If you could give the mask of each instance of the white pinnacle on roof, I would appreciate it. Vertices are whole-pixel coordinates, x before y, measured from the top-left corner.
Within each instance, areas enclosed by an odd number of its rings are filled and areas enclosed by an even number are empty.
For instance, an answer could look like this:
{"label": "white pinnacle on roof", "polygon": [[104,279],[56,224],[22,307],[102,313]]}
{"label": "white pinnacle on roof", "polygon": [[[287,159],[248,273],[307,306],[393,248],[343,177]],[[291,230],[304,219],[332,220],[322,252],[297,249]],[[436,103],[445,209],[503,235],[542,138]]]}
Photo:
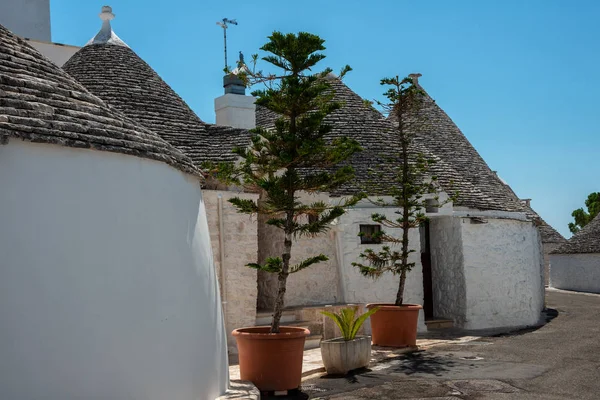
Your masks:
{"label": "white pinnacle on roof", "polygon": [[112,13],[112,8],[109,6],[102,6],[102,12],[98,15],[103,21],[102,27],[98,34],[87,43],[86,46],[96,44],[109,44],[130,47],[125,43],[113,32],[110,21],[115,18],[115,14]]}

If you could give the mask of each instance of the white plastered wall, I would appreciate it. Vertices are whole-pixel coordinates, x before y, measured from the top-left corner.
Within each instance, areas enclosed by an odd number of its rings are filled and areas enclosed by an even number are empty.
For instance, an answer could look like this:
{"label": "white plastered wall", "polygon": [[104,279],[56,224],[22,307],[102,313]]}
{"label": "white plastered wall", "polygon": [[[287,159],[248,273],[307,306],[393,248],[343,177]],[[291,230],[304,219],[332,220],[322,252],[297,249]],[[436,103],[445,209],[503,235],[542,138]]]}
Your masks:
{"label": "white plastered wall", "polygon": [[549,285],[550,275],[550,259],[551,255],[550,253],[560,247],[562,243],[550,243],[546,242],[548,243],[543,243],[543,251],[544,269],[544,273],[545,285]]}
{"label": "white plastered wall", "polygon": [[550,254],[550,286],[559,289],[579,291],[585,292],[600,293],[600,254],[592,253],[584,254]]}
{"label": "white plastered wall", "polygon": [[0,399],[69,399],[212,400],[225,390],[227,382],[226,339],[204,205],[198,179],[160,162],[119,154],[25,142],[13,139],[6,145],[0,145],[0,358]]}
{"label": "white plastered wall", "polygon": [[80,47],[56,43],[46,42],[35,40],[29,40],[26,42],[37,50],[56,65],[62,67],[80,48]]}
{"label": "white plastered wall", "polygon": [[466,289],[466,319],[464,327],[468,329],[485,329],[503,327],[515,327],[530,326],[538,323],[544,305],[543,278],[543,264],[539,232],[531,221],[514,219],[486,218],[486,223],[478,223],[470,218],[461,218],[461,226],[464,262],[464,273]]}
{"label": "white plastered wall", "polygon": [[[257,297],[257,271],[245,265],[257,262],[258,245],[257,240],[257,217],[239,213],[228,200],[235,197],[257,201],[258,194],[223,191],[203,190],[206,207],[211,241],[223,299],[229,351],[236,352],[237,347],[231,333],[233,329],[250,326],[254,326],[256,317]],[[222,209],[222,215],[219,211],[219,196]],[[224,263],[221,263],[221,254],[224,258]],[[221,225],[219,218],[223,219]]]}
{"label": "white plastered wall", "polygon": [[2,0],[0,3],[0,23],[15,34],[20,36],[43,41],[51,42],[50,7],[50,0]]}
{"label": "white plastered wall", "polygon": [[445,216],[440,218],[431,218],[429,223],[430,229],[430,243],[432,272],[433,296],[432,300],[434,317],[452,319],[457,327],[463,327],[466,313],[466,293],[461,228],[461,219],[450,216]]}
{"label": "white plastered wall", "polygon": [[[358,262],[361,254],[365,249],[370,248],[376,251],[381,249],[384,245],[362,244],[358,235],[361,224],[375,224],[370,217],[374,213],[384,214],[391,219],[397,219],[396,208],[377,208],[360,205],[351,209],[339,219],[336,229],[338,236],[338,256],[340,272],[340,285],[344,302],[349,303],[391,303],[395,302],[399,281],[399,276],[385,275],[379,279],[375,280],[362,276],[357,267],[351,266],[352,262]],[[423,305],[423,277],[420,256],[420,236],[418,228],[410,231],[409,239],[410,247],[417,250],[410,255],[410,261],[416,263],[415,267],[408,273],[405,287],[404,302]],[[419,331],[426,331],[422,309],[419,316]],[[399,237],[401,231],[397,229],[385,229],[388,234]]]}

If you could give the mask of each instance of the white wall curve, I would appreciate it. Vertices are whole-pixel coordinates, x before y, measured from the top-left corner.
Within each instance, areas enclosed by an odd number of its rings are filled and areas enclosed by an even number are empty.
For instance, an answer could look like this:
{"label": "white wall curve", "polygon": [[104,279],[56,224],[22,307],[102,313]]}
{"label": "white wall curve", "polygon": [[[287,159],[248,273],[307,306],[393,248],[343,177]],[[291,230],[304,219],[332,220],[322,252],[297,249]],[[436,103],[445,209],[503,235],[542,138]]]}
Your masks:
{"label": "white wall curve", "polygon": [[590,253],[585,253],[581,254],[550,254],[550,286],[559,289],[596,293],[600,293],[600,254]]}
{"label": "white wall curve", "polygon": [[101,399],[188,400],[213,399],[225,391],[228,379],[225,334],[203,200],[197,180],[163,163],[118,154],[23,142],[15,139],[0,147],[0,342],[0,399]]}

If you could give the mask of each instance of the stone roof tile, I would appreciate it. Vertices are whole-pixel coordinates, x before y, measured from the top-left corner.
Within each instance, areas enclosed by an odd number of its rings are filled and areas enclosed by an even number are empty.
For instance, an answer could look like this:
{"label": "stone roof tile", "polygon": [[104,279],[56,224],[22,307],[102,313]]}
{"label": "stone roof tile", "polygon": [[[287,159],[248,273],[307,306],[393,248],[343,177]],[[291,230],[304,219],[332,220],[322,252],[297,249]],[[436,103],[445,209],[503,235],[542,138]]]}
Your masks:
{"label": "stone roof tile", "polygon": [[600,213],[589,223],[565,243],[551,253],[553,254],[566,254],[589,253],[600,253]]}
{"label": "stone roof tile", "polygon": [[[357,182],[340,189],[339,194],[348,194],[359,190],[366,181],[372,181],[373,177],[367,173],[383,163],[390,163],[389,156],[400,152],[399,142],[395,136],[395,127],[393,121],[386,118],[374,108],[365,104],[362,98],[337,79],[332,79],[332,86],[335,91],[335,100],[343,103],[343,107],[325,120],[333,126],[331,136],[348,136],[358,141],[365,151],[355,155],[350,161],[355,168]],[[483,210],[524,211],[524,207],[501,190],[493,191],[484,190],[485,186],[480,184],[480,179],[469,179],[470,174],[465,174],[461,165],[454,164],[451,157],[443,157],[447,153],[436,154],[437,145],[433,147],[425,134],[418,134],[413,144],[413,153],[421,153],[437,162],[431,167],[431,172],[437,176],[439,184],[449,193],[459,192],[457,204]],[[270,128],[278,115],[262,107],[257,107],[257,125]],[[378,181],[380,189],[384,190],[397,182],[395,177],[390,175]],[[432,130],[440,125],[440,115],[428,113],[426,120]],[[501,186],[500,180],[489,169],[482,160],[475,160],[487,167],[486,177],[493,179]],[[390,171],[394,169],[394,165],[386,169]],[[450,119],[441,121],[445,124]]]}
{"label": "stone roof tile", "polygon": [[207,124],[198,117],[185,102],[160,76],[129,47],[107,43],[92,43],[80,49],[62,68],[87,88],[87,89],[130,118],[156,133],[191,158],[198,167],[204,161],[233,161],[237,158],[232,149],[240,144],[249,143],[250,133],[246,130]]}
{"label": "stone roof tile", "polygon": [[121,153],[161,161],[188,173],[199,174],[189,158],[152,132],[138,125],[118,112],[108,107],[103,101],[89,93],[84,87],[22,40],[0,25],[0,143],[6,143],[11,137],[33,142],[55,144],[71,147],[84,148]]}

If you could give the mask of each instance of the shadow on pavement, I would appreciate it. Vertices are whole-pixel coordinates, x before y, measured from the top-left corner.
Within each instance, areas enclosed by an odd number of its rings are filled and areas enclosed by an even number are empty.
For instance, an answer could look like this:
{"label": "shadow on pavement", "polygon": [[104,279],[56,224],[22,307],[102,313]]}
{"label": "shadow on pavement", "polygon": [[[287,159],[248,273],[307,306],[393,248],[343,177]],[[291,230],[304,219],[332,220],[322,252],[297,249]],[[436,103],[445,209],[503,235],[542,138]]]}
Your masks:
{"label": "shadow on pavement", "polygon": [[458,364],[451,359],[446,357],[441,357],[433,353],[422,351],[408,354],[398,361],[401,361],[396,365],[391,366],[388,371],[395,373],[400,373],[408,375],[419,374],[425,374],[438,376],[442,376],[444,372],[447,372]]}

